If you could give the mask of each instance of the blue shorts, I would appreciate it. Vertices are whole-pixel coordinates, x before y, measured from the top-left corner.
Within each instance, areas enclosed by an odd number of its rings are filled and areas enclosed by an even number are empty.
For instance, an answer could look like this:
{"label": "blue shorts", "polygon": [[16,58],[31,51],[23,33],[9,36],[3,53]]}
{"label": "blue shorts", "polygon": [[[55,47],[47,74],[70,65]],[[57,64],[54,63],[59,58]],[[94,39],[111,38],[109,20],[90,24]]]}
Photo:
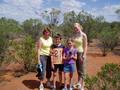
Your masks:
{"label": "blue shorts", "polygon": [[64,64],[64,72],[75,72],[75,64],[74,63],[72,64]]}

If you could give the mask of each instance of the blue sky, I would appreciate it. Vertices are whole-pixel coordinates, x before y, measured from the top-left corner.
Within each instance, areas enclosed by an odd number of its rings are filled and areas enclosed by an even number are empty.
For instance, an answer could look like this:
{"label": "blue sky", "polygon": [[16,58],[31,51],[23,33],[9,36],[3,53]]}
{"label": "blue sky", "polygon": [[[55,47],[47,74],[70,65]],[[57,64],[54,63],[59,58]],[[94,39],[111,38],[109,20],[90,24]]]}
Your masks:
{"label": "blue sky", "polygon": [[[21,22],[27,19],[31,18],[35,18],[40,19],[41,17],[41,13],[45,10],[49,10],[50,12],[51,8],[56,8],[60,10],[61,10],[62,13],[74,10],[76,13],[81,11],[83,9],[88,12],[95,16],[99,16],[100,15],[104,16],[106,20],[110,22],[115,21],[120,21],[117,14],[114,12],[118,9],[120,9],[120,0],[0,0],[0,17],[3,17],[12,18],[16,20]],[[36,12],[38,13],[35,13]]]}

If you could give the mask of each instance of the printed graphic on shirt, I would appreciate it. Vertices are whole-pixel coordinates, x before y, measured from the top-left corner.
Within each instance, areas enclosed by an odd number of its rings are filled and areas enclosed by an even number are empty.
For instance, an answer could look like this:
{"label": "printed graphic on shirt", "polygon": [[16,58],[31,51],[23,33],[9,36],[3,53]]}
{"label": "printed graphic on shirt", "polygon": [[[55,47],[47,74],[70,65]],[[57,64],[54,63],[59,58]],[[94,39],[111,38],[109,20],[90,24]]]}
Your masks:
{"label": "printed graphic on shirt", "polygon": [[51,58],[53,62],[53,64],[62,64],[62,56],[63,48],[54,48],[52,54]]}

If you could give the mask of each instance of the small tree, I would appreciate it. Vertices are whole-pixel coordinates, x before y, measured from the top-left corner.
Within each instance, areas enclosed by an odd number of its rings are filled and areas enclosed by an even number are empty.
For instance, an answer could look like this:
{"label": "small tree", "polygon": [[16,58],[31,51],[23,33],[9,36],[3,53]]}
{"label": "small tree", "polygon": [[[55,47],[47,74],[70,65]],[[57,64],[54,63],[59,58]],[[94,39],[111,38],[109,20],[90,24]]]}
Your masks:
{"label": "small tree", "polygon": [[35,41],[39,36],[39,35],[42,30],[43,25],[42,22],[36,19],[30,19],[25,21],[24,20],[23,25],[24,33],[27,35],[33,36],[32,37]]}
{"label": "small tree", "polygon": [[22,30],[22,29],[19,23],[16,21],[12,19],[7,19],[3,17],[4,18],[0,18],[0,63],[1,63],[6,60],[6,56],[9,56],[7,55],[6,54],[6,53],[9,47],[10,46],[9,41],[14,39],[20,35],[18,35]]}
{"label": "small tree", "polygon": [[37,60],[37,55],[35,49],[35,42],[32,38],[31,36],[27,36],[23,41],[22,43],[21,41],[21,45],[15,44],[17,45],[19,45],[15,47],[17,51],[19,57],[23,60],[23,65],[24,63],[25,70],[30,71],[35,71],[36,67],[35,67],[37,62],[36,58]]}
{"label": "small tree", "polygon": [[4,60],[5,56],[5,51],[7,50],[9,43],[7,42],[9,42],[7,38],[3,35],[0,34],[0,63],[1,65]]}
{"label": "small tree", "polygon": [[108,25],[108,27],[104,27],[100,34],[99,35],[100,44],[102,53],[103,53],[103,56],[106,56],[108,51],[111,50],[112,50],[117,46],[118,40],[118,34],[115,30],[114,32]]}

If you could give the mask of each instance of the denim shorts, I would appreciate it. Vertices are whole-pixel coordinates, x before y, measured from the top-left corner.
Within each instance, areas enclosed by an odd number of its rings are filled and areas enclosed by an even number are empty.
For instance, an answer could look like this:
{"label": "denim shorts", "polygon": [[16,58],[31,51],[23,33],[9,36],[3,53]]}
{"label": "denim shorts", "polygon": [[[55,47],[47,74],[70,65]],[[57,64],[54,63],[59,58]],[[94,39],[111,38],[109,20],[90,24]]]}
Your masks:
{"label": "denim shorts", "polygon": [[64,72],[67,72],[65,73],[70,72],[75,72],[75,64],[74,63],[72,64],[64,64]]}

